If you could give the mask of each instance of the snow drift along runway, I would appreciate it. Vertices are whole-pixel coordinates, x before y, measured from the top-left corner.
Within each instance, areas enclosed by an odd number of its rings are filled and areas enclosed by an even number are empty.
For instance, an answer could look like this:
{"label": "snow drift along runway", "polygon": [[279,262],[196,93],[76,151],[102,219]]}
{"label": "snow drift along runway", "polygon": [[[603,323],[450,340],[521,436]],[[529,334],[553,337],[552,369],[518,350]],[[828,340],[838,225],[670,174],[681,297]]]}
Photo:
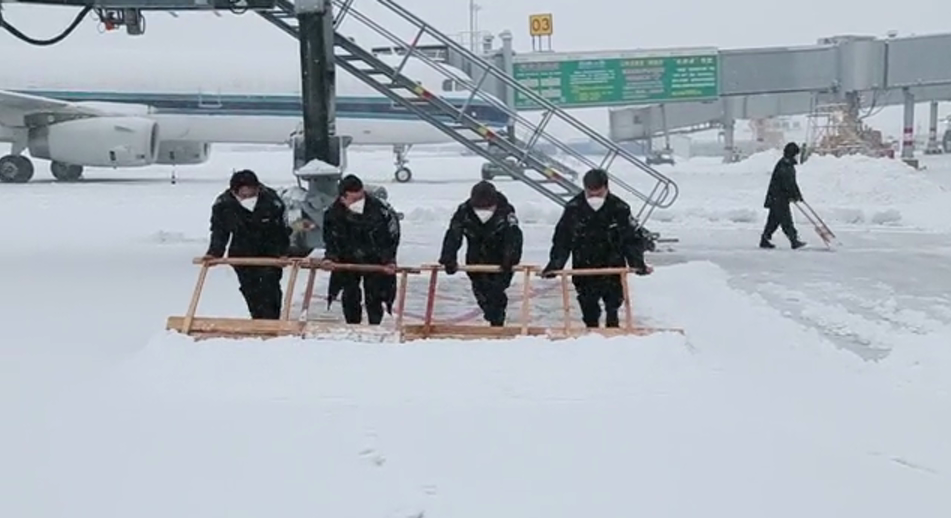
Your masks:
{"label": "snow drift along runway", "polygon": [[[630,516],[840,517],[944,516],[951,512],[951,418],[949,414],[951,319],[936,311],[913,327],[917,313],[901,310],[912,300],[933,308],[950,307],[948,298],[923,294],[896,274],[884,279],[894,291],[862,291],[885,269],[917,257],[917,272],[937,285],[948,280],[917,250],[874,239],[885,226],[862,219],[845,230],[889,252],[872,266],[861,253],[756,255],[739,249],[762,223],[708,221],[688,211],[708,198],[757,211],[768,172],[736,172],[741,165],[701,170],[697,162],[682,165],[683,213],[657,229],[691,237],[675,263],[633,282],[636,314],[688,332],[639,338],[463,343],[357,344],[296,340],[195,342],[161,331],[166,315],[183,312],[197,271],[189,259],[205,250],[209,205],[234,167],[253,167],[273,185],[287,185],[287,153],[221,153],[208,167],[179,171],[179,185],[156,180],[75,185],[36,184],[0,190],[0,217],[33,224],[4,226],[0,280],[9,296],[0,308],[0,404],[5,416],[0,432],[0,516],[196,517],[325,516],[431,517]],[[419,156],[413,163],[422,183],[388,186],[394,205],[407,212],[401,263],[432,262],[448,216],[478,177],[470,159]],[[522,186],[500,181],[526,222],[526,261],[543,261],[556,211]],[[201,309],[206,313],[241,315],[245,311],[232,278],[220,272],[212,280]],[[818,210],[837,205],[875,211],[847,193],[865,188],[857,167],[851,179],[811,196]],[[834,326],[868,337],[887,353],[873,363],[841,348],[827,335]],[[378,178],[388,177],[389,155],[353,154],[353,170]],[[822,290],[802,282],[809,269],[781,271],[805,263],[836,281]],[[898,198],[907,184],[880,175],[882,188]],[[796,298],[805,317],[775,302]],[[889,207],[914,208],[914,198],[901,198]],[[464,278],[455,278],[450,289],[464,290]],[[842,293],[833,304],[821,294]],[[829,165],[849,170],[849,160]]]}

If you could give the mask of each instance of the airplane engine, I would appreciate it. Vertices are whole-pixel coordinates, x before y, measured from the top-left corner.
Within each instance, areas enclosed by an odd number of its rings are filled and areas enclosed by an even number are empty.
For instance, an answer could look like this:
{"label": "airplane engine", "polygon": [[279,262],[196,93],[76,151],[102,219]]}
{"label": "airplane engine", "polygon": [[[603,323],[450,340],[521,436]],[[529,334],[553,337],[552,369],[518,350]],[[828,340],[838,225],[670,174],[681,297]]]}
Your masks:
{"label": "airplane engine", "polygon": [[157,122],[148,119],[133,117],[98,117],[64,121],[47,126],[32,128],[29,133],[28,148],[33,157],[76,166],[109,167],[134,167],[152,165],[157,159],[159,147],[159,134]]}
{"label": "airplane engine", "polygon": [[209,158],[212,146],[208,143],[181,141],[161,141],[157,155],[156,163],[166,165],[193,165],[205,163]]}

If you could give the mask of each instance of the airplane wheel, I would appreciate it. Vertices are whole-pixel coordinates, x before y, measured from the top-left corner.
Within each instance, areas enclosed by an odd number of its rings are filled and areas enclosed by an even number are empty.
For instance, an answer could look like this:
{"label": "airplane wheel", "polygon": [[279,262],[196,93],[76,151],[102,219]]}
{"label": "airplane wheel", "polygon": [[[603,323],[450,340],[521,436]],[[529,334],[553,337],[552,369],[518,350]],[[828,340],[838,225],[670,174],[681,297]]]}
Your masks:
{"label": "airplane wheel", "polygon": [[51,162],[51,172],[55,179],[62,182],[73,182],[81,179],[83,172],[83,166],[70,165],[59,162]]}
{"label": "airplane wheel", "polygon": [[405,167],[401,167],[395,171],[394,175],[395,179],[398,183],[407,183],[411,181],[412,177],[412,173],[410,169]]}
{"label": "airplane wheel", "polygon": [[26,183],[30,181],[34,175],[35,169],[33,163],[29,158],[18,155],[8,155],[0,158],[0,182],[5,183]]}

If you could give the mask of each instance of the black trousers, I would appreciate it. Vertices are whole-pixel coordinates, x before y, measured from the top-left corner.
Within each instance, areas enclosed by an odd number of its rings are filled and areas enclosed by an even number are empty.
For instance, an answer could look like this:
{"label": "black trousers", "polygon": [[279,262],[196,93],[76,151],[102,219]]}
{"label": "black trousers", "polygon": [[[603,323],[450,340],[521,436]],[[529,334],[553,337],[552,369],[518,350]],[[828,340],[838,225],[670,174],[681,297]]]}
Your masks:
{"label": "black trousers", "polygon": [[620,276],[614,275],[604,276],[581,276],[573,278],[573,283],[575,287],[583,321],[588,328],[595,328],[599,327],[602,309],[601,305],[603,301],[606,327],[619,327],[619,308],[623,305],[624,296]]}
{"label": "black trousers", "polygon": [[278,267],[248,266],[237,266],[233,268],[237,275],[241,292],[246,302],[252,319],[267,319],[276,320],[280,318],[282,306],[282,295],[281,281],[283,274],[283,269]]}
{"label": "black trousers", "polygon": [[366,309],[367,320],[370,325],[377,325],[381,324],[384,312],[384,306],[386,295],[384,284],[390,277],[372,273],[344,272],[334,272],[341,276],[342,290],[341,300],[345,321],[349,324],[361,324],[363,314],[363,305]]}
{"label": "black trousers", "polygon": [[503,326],[505,322],[508,299],[506,292],[511,283],[513,277],[513,273],[469,273],[472,290],[475,298],[483,314],[484,319],[489,322],[491,326]]}
{"label": "black trousers", "polygon": [[783,232],[792,243],[798,240],[798,234],[794,224],[791,207],[789,203],[776,203],[769,207],[769,211],[762,237],[764,240],[769,241],[777,229],[781,227]]}

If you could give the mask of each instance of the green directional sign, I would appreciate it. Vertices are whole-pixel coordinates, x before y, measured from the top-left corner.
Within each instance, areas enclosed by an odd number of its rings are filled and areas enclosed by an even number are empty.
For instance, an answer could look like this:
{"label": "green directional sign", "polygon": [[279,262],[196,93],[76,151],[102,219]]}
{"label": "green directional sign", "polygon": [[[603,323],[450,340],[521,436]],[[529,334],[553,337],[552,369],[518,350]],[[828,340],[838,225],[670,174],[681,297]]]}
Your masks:
{"label": "green directional sign", "polygon": [[[695,55],[578,59],[516,62],[514,66],[515,79],[548,101],[560,107],[594,107],[624,104],[650,104],[663,102],[692,101],[717,98],[719,94],[719,79],[718,58],[717,54]],[[538,105],[521,92],[516,92],[516,108],[523,110],[540,109]]]}

